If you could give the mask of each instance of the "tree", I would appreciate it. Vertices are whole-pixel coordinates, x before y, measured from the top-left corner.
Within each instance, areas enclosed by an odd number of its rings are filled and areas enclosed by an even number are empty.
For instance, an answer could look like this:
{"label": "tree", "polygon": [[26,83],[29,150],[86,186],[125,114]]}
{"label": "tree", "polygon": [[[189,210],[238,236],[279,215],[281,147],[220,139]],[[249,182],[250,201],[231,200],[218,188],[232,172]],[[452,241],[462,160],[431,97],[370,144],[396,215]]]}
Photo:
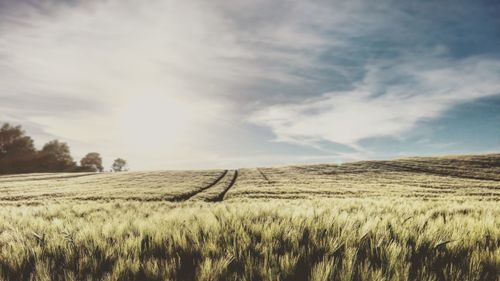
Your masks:
{"label": "tree", "polygon": [[[94,152],[88,153],[80,162],[82,166],[77,166],[76,162],[73,161],[68,144],[54,140],[49,142],[43,146],[42,150],[38,151],[34,146],[33,138],[25,135],[25,133],[20,126],[13,126],[8,123],[4,123],[0,128],[0,174],[8,174],[38,172],[74,172],[103,171],[102,159],[99,153]],[[118,171],[122,171],[126,169],[126,161],[122,159],[118,158],[113,165],[113,170]]]}
{"label": "tree", "polygon": [[102,172],[104,168],[103,169],[102,163],[102,159],[99,153],[95,152],[91,152],[81,159],[80,163],[82,167],[88,168],[90,170],[97,172],[97,171]]}
{"label": "tree", "polygon": [[8,155],[12,154],[31,153],[35,152],[33,141],[29,136],[24,136],[25,132],[21,128],[21,126],[12,126],[8,123],[4,123],[0,129],[0,159]]}
{"label": "tree", "polygon": [[75,168],[76,164],[71,156],[69,146],[65,143],[57,140],[53,140],[44,145],[42,149],[39,153],[40,170],[44,172],[56,172],[69,171]]}
{"label": "tree", "polygon": [[121,158],[116,158],[118,159],[115,159],[112,165],[112,169],[115,173],[116,172],[126,171],[127,161]]}
{"label": "tree", "polygon": [[21,126],[12,126],[6,122],[0,129],[0,173],[15,173],[32,172],[34,168],[33,164],[36,154],[36,150],[33,141],[29,136],[25,136],[25,132],[21,128]]}

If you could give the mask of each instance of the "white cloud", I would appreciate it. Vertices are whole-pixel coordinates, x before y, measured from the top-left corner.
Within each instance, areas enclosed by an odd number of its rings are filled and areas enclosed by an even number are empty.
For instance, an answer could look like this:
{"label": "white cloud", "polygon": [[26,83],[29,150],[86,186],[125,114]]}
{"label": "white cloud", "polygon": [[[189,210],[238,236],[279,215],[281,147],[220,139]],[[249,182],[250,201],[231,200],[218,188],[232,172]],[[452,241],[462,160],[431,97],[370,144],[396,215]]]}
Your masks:
{"label": "white cloud", "polygon": [[[249,112],[253,122],[269,128],[283,141],[315,145],[319,141],[328,140],[355,146],[359,140],[370,137],[401,134],[427,118],[435,118],[456,103],[491,94],[497,84],[492,80],[498,65],[481,59],[466,61],[457,65],[450,61],[441,61],[442,65],[434,65],[437,60],[428,60],[431,66],[415,64],[416,59],[388,66],[375,63],[367,66],[367,58],[358,58],[364,51],[352,42],[385,30],[388,25],[404,38],[413,37],[413,30],[387,20],[397,18],[409,23],[408,16],[393,9],[392,3],[372,4],[366,1],[301,1],[279,0],[210,1],[142,0],[72,1],[68,4],[53,0],[46,0],[33,6],[17,0],[14,8],[0,13],[0,118],[39,127],[43,133],[33,136],[38,143],[56,137],[69,142],[77,159],[90,150],[102,151],[109,160],[116,156],[126,157],[137,169],[209,167],[232,158],[240,164],[247,155],[249,164],[259,157],[243,150],[269,145],[265,141],[249,144],[245,133]],[[368,69],[365,79],[350,91],[322,94],[328,86],[322,85],[334,71],[347,86],[358,79],[352,69]],[[402,75],[415,81],[386,86],[393,76]],[[347,58],[346,66],[324,57],[325,53],[336,58]],[[383,68],[392,68],[389,74]]]}
{"label": "white cloud", "polygon": [[[329,16],[320,5],[285,1],[274,2],[281,10],[268,10],[274,6],[266,1],[221,2],[191,1],[125,1],[112,0],[108,1],[84,1],[69,5],[48,1],[36,6],[19,3],[8,13],[0,13],[0,98],[9,102],[0,106],[0,118],[39,126],[45,134],[34,136],[38,143],[49,137],[56,137],[69,142],[78,158],[89,150],[103,151],[110,158],[118,153],[145,168],[168,168],[172,162],[199,158],[206,154],[206,147],[219,142],[228,142],[227,146],[236,146],[233,140],[222,140],[214,137],[214,132],[233,130],[246,110],[239,97],[245,90],[265,83],[300,84],[307,79],[296,74],[297,70],[306,70],[317,67],[314,62],[320,50],[332,44],[320,34],[330,23],[348,20]],[[219,150],[209,154],[225,154]]]}
{"label": "white cloud", "polygon": [[[254,112],[249,121],[256,124],[268,127],[274,132],[278,141],[312,144],[322,141],[330,141],[361,149],[359,141],[375,137],[401,137],[411,130],[418,129],[418,123],[439,117],[454,106],[476,99],[500,94],[500,61],[483,57],[470,58],[462,61],[454,61],[431,57],[419,58],[414,57],[394,63],[371,66],[365,79],[349,91],[325,93],[322,97],[291,104],[277,104]],[[397,79],[390,83],[389,79]]]}

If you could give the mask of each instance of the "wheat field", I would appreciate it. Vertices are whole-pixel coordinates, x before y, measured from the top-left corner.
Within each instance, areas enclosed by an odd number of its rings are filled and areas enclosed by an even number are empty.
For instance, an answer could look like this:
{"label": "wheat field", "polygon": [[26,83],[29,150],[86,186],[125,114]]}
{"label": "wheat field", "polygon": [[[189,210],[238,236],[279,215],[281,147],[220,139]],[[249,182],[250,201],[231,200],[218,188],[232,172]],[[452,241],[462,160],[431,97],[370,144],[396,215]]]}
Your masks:
{"label": "wheat field", "polygon": [[500,281],[500,154],[427,158],[409,158],[391,161],[366,161],[336,165],[310,165],[229,170],[103,173],[0,175],[0,280],[280,280],[284,281],[369,280],[493,280]]}

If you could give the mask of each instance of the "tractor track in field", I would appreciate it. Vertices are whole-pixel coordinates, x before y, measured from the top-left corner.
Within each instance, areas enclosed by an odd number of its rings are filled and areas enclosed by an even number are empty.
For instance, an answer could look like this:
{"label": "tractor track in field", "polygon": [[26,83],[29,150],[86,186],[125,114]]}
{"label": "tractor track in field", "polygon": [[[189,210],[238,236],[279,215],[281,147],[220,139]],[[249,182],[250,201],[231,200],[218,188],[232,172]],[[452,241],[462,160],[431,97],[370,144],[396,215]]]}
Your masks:
{"label": "tractor track in field", "polygon": [[211,183],[199,189],[186,193],[175,196],[170,200],[172,201],[186,201],[190,199],[196,195],[218,184],[227,174],[229,170],[226,169]]}
{"label": "tractor track in field", "polygon": [[257,168],[257,170],[260,174],[267,182],[269,184],[273,183],[269,180],[269,178],[260,170],[262,169]]}
{"label": "tractor track in field", "polygon": [[220,202],[224,200],[225,195],[234,185],[235,184],[238,177],[238,170],[234,170],[234,174],[233,177],[230,182],[226,187],[220,194],[215,197],[208,200],[206,201],[213,202]]}

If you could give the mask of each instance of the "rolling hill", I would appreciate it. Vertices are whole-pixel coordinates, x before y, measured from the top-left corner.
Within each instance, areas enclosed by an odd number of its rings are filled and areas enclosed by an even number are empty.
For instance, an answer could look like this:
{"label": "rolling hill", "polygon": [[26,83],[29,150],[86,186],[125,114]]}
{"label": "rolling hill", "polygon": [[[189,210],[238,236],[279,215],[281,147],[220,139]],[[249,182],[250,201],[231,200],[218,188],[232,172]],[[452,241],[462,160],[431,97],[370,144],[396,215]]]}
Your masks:
{"label": "rolling hill", "polygon": [[418,158],[408,158],[389,161],[364,161],[335,165],[325,164],[228,170],[6,175],[0,177],[0,280],[270,280],[299,281],[350,280],[500,280],[500,154]]}
{"label": "rolling hill", "polygon": [[0,201],[63,199],[80,200],[112,200],[116,199],[146,201],[179,201],[194,200],[211,201],[234,200],[246,198],[288,198],[292,199],[315,198],[343,198],[392,196],[399,197],[415,197],[445,199],[462,197],[467,199],[492,200],[500,200],[500,154],[478,156],[465,156],[430,158],[409,158],[390,161],[366,161],[334,165],[313,165],[231,170],[135,172],[113,173],[27,174],[23,175],[0,176]]}

